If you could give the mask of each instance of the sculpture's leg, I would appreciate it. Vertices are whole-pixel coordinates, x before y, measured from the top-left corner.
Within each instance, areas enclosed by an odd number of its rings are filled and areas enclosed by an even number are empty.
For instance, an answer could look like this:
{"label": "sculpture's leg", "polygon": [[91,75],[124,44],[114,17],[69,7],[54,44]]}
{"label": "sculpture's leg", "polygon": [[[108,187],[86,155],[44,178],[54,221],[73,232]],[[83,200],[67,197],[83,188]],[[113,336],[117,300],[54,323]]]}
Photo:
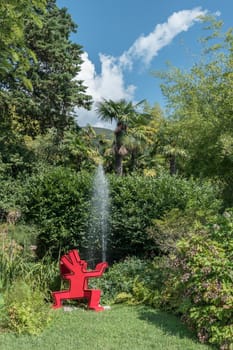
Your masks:
{"label": "sculpture's leg", "polygon": [[52,294],[54,301],[53,307],[54,309],[62,307],[62,305],[61,301],[64,299],[69,299],[70,297],[70,292],[68,291],[61,291],[57,292],[53,292]]}
{"label": "sculpture's leg", "polygon": [[99,290],[87,290],[89,291],[85,291],[85,296],[88,300],[88,308],[97,311],[101,311],[105,309],[98,303],[100,303],[101,291]]}

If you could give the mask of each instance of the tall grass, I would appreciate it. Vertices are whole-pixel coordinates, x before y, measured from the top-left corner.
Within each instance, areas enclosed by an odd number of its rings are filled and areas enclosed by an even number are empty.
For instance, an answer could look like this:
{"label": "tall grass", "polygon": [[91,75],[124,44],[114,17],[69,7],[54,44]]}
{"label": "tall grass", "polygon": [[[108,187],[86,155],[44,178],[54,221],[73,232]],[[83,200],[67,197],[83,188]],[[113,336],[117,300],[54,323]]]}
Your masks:
{"label": "tall grass", "polygon": [[45,257],[41,260],[37,260],[33,252],[31,252],[25,249],[14,240],[10,239],[2,239],[0,243],[0,288],[4,290],[8,289],[13,282],[18,279],[22,279],[25,281],[30,281],[30,284],[35,284],[37,288],[44,291],[52,289],[57,286],[58,282],[58,264],[50,259],[49,257]]}

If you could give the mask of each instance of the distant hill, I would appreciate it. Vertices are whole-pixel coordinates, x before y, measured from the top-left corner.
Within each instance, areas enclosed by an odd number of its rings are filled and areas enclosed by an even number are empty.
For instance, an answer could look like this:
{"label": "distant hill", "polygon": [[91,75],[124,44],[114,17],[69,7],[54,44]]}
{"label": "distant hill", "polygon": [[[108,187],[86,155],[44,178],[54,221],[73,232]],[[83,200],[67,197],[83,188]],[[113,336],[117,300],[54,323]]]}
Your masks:
{"label": "distant hill", "polygon": [[108,129],[97,127],[92,128],[94,129],[97,135],[102,134],[104,135],[106,139],[113,139],[114,134],[113,130],[109,129]]}
{"label": "distant hill", "polygon": [[96,134],[97,135],[102,135],[100,134],[104,135],[105,138],[109,140],[112,140],[114,136],[114,131],[110,129],[103,128],[97,127],[92,127]]}

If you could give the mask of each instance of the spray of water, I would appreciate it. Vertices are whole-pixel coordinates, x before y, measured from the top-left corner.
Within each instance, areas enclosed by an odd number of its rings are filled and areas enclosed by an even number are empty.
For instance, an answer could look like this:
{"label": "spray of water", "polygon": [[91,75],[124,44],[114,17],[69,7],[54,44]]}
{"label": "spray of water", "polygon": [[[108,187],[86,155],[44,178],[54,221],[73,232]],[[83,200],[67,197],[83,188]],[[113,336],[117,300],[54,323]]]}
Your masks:
{"label": "spray of water", "polygon": [[102,166],[101,163],[96,170],[93,182],[93,188],[92,193],[90,217],[89,226],[89,232],[88,236],[89,246],[88,250],[89,260],[93,262],[101,256],[102,261],[106,261],[107,248],[108,228],[108,221],[110,204],[109,195],[109,185]]}

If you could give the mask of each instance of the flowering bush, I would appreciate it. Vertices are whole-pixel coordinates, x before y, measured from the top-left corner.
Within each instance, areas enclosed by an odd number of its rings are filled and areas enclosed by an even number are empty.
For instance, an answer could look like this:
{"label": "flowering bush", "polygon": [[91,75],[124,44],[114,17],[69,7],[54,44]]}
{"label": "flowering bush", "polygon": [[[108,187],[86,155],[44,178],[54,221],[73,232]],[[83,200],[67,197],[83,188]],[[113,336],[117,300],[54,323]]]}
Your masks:
{"label": "flowering bush", "polygon": [[188,239],[180,241],[177,245],[177,253],[171,257],[171,270],[162,293],[162,302],[164,307],[171,309],[177,313],[182,315],[183,320],[192,328],[196,330],[198,337],[201,342],[208,342],[220,346],[221,349],[233,349],[233,264],[229,252],[233,250],[233,238],[228,238],[228,249],[226,250],[223,243],[218,242],[206,234],[201,235],[195,235]]}

